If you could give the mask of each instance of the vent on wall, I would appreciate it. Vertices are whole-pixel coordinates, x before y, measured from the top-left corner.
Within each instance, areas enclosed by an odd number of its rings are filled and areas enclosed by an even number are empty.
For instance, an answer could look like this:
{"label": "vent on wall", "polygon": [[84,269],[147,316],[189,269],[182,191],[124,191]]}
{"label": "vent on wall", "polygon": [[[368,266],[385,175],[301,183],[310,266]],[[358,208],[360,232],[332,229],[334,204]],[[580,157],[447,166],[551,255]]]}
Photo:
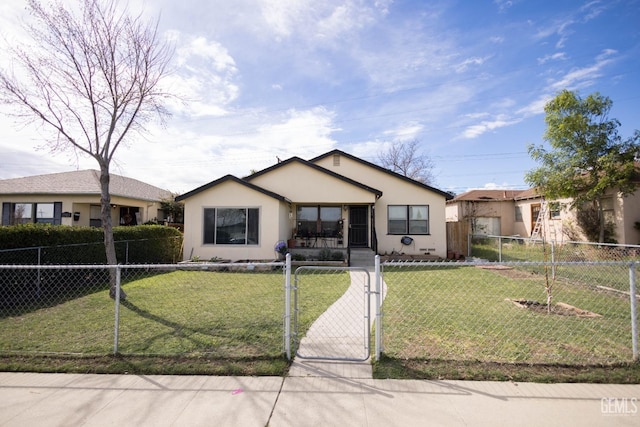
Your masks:
{"label": "vent on wall", "polygon": [[334,154],[333,157],[333,166],[340,166],[340,155],[338,154]]}

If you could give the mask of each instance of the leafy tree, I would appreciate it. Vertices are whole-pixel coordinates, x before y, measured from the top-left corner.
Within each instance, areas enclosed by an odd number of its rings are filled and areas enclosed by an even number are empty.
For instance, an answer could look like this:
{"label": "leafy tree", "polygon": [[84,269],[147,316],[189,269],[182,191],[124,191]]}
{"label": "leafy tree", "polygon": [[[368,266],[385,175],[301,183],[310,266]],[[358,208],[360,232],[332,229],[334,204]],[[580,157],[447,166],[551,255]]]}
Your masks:
{"label": "leafy tree", "polygon": [[575,92],[563,90],[545,106],[545,121],[547,126],[544,137],[552,149],[548,150],[543,146],[530,145],[528,149],[530,156],[542,165],[538,168],[528,172],[525,176],[527,183],[536,188],[548,200],[571,198],[573,208],[579,209],[588,204],[597,212],[598,226],[598,242],[604,242],[606,226],[606,220],[603,214],[602,200],[607,190],[615,189],[624,196],[631,194],[636,190],[637,184],[633,179],[638,172],[635,166],[634,161],[640,149],[640,133],[636,130],[633,137],[623,140],[618,133],[619,121],[608,117],[613,101],[596,92],[583,99]]}
{"label": "leafy tree", "polygon": [[179,195],[175,194],[169,198],[161,200],[161,209],[165,211],[171,217],[171,222],[178,223],[184,223],[184,203],[175,201],[175,197]]}
{"label": "leafy tree", "polygon": [[409,178],[419,181],[427,185],[433,183],[434,179],[433,172],[434,165],[432,161],[428,156],[419,153],[419,148],[420,142],[416,139],[405,142],[395,142],[385,151],[381,152],[378,156],[380,164],[385,168]]}
{"label": "leafy tree", "polygon": [[[25,121],[39,124],[52,133],[47,142],[53,152],[69,150],[77,154],[92,156],[99,164],[101,191],[101,216],[107,262],[112,265],[117,264],[112,228],[109,187],[110,177],[110,165],[118,148],[126,143],[128,137],[135,132],[144,131],[144,124],[153,117],[164,118],[167,113],[161,104],[165,95],[159,87],[172,53],[171,49],[157,38],[157,22],[146,23],[141,15],[133,16],[118,7],[118,3],[106,0],[80,0],[74,5],[58,0],[44,4],[37,0],[28,0],[27,4],[32,20],[24,25],[33,42],[10,47],[8,53],[12,56],[14,70],[0,70],[0,91],[4,102],[9,103]],[[115,280],[112,276],[111,296],[115,297]]]}

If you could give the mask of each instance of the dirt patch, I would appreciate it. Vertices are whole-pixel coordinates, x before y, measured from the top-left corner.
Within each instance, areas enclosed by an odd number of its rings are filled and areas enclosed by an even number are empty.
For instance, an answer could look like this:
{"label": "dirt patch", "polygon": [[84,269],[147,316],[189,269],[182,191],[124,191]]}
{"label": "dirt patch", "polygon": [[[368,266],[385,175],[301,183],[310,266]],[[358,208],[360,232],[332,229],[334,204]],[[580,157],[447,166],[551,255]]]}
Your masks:
{"label": "dirt patch", "polygon": [[533,311],[546,314],[548,313],[558,315],[591,318],[603,317],[602,315],[578,308],[568,304],[561,302],[554,304],[552,304],[549,310],[546,304],[531,300],[521,299],[505,299],[520,308],[529,309]]}
{"label": "dirt patch", "polygon": [[513,267],[498,265],[494,266],[486,265],[476,266],[479,268],[494,271],[499,274],[505,277],[512,279],[536,279],[540,278],[536,274],[518,269],[514,269]]}

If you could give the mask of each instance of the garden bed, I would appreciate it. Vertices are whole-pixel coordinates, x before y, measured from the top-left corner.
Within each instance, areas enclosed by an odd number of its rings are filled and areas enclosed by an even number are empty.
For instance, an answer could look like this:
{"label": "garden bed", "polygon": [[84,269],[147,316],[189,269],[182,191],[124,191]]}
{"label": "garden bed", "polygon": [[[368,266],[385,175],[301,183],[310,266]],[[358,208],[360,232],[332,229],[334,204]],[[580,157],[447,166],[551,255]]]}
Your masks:
{"label": "garden bed", "polygon": [[511,302],[518,307],[532,310],[532,311],[540,313],[589,318],[603,317],[599,314],[595,313],[575,307],[566,303],[560,302],[551,305],[550,309],[548,309],[547,304],[532,300],[520,299],[505,299]]}

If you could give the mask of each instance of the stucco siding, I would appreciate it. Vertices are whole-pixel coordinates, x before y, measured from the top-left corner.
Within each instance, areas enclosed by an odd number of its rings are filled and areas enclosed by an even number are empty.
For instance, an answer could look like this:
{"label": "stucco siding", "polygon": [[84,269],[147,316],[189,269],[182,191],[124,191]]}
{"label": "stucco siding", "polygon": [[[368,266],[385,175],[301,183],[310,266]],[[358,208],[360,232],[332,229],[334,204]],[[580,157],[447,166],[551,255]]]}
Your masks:
{"label": "stucco siding", "polygon": [[[62,212],[72,213],[72,217],[63,217],[60,224],[70,226],[90,226],[90,219],[91,205],[100,206],[100,197],[96,195],[68,195],[46,194],[41,195],[35,194],[12,194],[0,196],[0,206],[4,203],[49,203],[62,202]],[[118,208],[121,206],[127,206],[139,209],[140,217],[140,224],[157,218],[161,203],[115,196],[111,196],[112,211],[112,220],[115,227],[120,224],[120,213]],[[74,220],[73,213],[79,213],[79,220]]]}
{"label": "stucco siding", "polygon": [[371,203],[375,201],[375,196],[372,192],[344,181],[338,178],[319,171],[297,162],[293,162],[282,167],[265,174],[253,178],[250,182],[261,187],[282,195],[300,204],[321,203],[341,204],[352,203]]}
{"label": "stucco siding", "polygon": [[[194,195],[185,200],[185,212],[184,258],[189,259],[196,256],[203,260],[208,260],[215,257],[222,259],[239,260],[274,260],[274,245],[280,240],[286,240],[286,232],[282,226],[288,218],[288,205],[269,196],[232,181],[228,181]],[[259,208],[259,240],[258,245],[204,244],[204,208]]]}
{"label": "stucco siding", "polygon": [[619,231],[619,243],[635,245],[640,245],[640,230],[637,230],[634,226],[635,222],[640,222],[640,190],[637,190],[634,194],[621,198],[620,201],[623,218],[628,218],[628,220],[622,223],[618,222],[617,227]]}
{"label": "stucco siding", "polygon": [[[350,178],[356,181],[365,183],[382,191],[383,195],[375,202],[375,215],[378,244],[378,252],[382,254],[395,252],[402,252],[408,254],[428,254],[446,257],[446,228],[445,197],[421,186],[353,160],[345,156],[340,156],[339,165],[334,165],[333,155],[317,160],[317,164],[331,171]],[[412,244],[407,246],[402,245],[400,241],[402,236],[388,234],[388,205],[429,205],[429,235],[408,235],[413,238]]]}

